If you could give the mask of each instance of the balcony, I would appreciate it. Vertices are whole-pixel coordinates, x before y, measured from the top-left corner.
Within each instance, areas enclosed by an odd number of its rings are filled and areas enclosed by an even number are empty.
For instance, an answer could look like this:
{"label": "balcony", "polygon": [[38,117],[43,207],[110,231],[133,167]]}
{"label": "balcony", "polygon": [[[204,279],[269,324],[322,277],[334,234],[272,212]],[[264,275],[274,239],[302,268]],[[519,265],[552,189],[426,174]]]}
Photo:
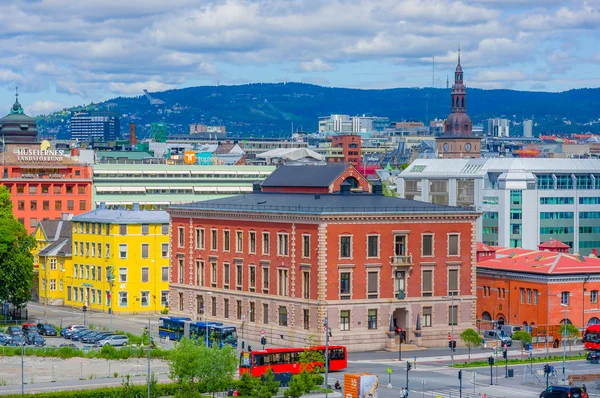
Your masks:
{"label": "balcony", "polygon": [[391,265],[394,266],[398,266],[409,267],[413,265],[412,259],[412,255],[400,255],[396,256],[392,256],[391,259]]}

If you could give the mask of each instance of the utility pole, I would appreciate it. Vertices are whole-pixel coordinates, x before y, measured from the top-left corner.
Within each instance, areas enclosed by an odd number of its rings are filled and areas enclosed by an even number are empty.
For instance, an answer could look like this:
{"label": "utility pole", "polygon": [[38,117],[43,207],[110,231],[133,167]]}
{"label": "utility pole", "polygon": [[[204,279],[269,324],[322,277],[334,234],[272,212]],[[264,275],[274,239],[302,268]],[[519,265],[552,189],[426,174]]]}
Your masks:
{"label": "utility pole", "polygon": [[326,336],[325,337],[325,398],[328,398],[328,391],[329,387],[328,383],[329,363],[329,354],[328,350],[329,346],[329,334],[328,319],[326,316],[323,322]]}

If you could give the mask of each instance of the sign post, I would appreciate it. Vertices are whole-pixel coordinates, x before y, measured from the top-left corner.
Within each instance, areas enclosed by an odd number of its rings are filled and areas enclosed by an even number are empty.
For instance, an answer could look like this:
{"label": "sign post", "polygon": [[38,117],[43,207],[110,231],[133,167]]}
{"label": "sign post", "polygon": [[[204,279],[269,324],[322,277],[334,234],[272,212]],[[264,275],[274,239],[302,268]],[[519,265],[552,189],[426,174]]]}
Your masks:
{"label": "sign post", "polygon": [[397,330],[399,338],[399,363],[402,359],[402,328],[398,328]]}
{"label": "sign post", "polygon": [[391,379],[392,374],[393,370],[392,368],[387,368],[388,378],[388,384],[387,386],[388,388],[392,388]]}
{"label": "sign post", "polygon": [[261,329],[260,332],[261,339],[261,343],[263,347],[263,351],[264,350],[266,343],[266,331],[265,329]]}

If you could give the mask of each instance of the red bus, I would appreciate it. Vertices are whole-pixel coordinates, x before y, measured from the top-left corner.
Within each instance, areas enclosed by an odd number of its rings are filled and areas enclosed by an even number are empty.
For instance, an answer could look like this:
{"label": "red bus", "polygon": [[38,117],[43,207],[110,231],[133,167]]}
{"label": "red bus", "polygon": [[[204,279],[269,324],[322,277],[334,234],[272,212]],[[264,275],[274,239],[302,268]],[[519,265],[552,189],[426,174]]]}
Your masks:
{"label": "red bus", "polygon": [[600,350],[600,324],[589,325],[586,329],[583,336],[584,346],[585,350]]}
{"label": "red bus", "polygon": [[[324,356],[325,350],[325,346],[317,346],[308,348],[269,348],[248,352],[241,352],[240,357],[239,374],[250,373],[251,376],[256,377],[262,376],[268,369],[272,369],[274,373],[289,372],[296,375],[302,371],[299,361],[300,353],[306,350],[315,350],[320,351]],[[335,371],[342,370],[347,368],[347,351],[345,346],[329,345],[329,371]],[[317,367],[324,370],[324,363],[316,362],[308,365],[308,368]]]}

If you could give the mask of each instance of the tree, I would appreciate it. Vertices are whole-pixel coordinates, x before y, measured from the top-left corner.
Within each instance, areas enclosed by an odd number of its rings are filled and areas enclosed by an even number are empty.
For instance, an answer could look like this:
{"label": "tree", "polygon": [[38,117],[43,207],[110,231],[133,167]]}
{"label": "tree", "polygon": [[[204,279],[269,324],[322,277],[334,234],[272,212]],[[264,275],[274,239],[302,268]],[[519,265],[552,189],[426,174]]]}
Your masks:
{"label": "tree", "polygon": [[275,376],[272,369],[268,369],[261,379],[256,379],[255,388],[252,395],[258,398],[271,398],[279,392],[280,382],[275,380]]}
{"label": "tree", "polygon": [[474,329],[470,328],[464,330],[460,335],[461,339],[468,349],[468,359],[470,362],[470,352],[471,348],[480,346],[482,343],[482,338]]}
{"label": "tree", "polygon": [[33,258],[31,251],[35,244],[35,239],[27,233],[25,227],[12,215],[12,204],[10,200],[10,193],[6,187],[0,185],[0,301],[7,301],[18,307],[22,307],[31,297],[31,290],[33,286]]}
{"label": "tree", "polygon": [[213,394],[218,391],[223,391],[232,385],[233,377],[237,367],[237,357],[234,349],[230,346],[226,346],[222,348],[215,347],[207,347],[203,344],[199,344],[194,340],[183,338],[172,351],[169,357],[169,364],[170,370],[169,377],[180,385],[181,388],[195,387],[196,391],[208,392]]}
{"label": "tree", "polygon": [[526,344],[527,344],[531,343],[532,339],[531,340],[531,335],[529,332],[521,331],[515,331],[512,336],[513,341],[514,340],[520,340],[522,345],[522,348],[525,348]]}
{"label": "tree", "polygon": [[325,357],[322,351],[316,349],[317,344],[316,339],[312,336],[308,336],[308,344],[304,351],[300,353],[299,358],[299,362],[302,370],[312,373],[318,373],[322,370],[320,366],[313,366],[314,363],[319,363],[323,364],[323,368],[326,366],[325,361]]}
{"label": "tree", "polygon": [[[580,336],[580,332],[579,329],[570,323],[566,323],[566,324],[563,323],[560,328],[560,334],[562,339],[566,334],[566,340],[570,340],[573,341],[578,337]],[[570,350],[572,350],[572,343],[570,346]],[[566,341],[562,343],[566,345]]]}
{"label": "tree", "polygon": [[302,395],[304,391],[304,387],[301,379],[299,374],[292,376],[288,388],[284,392],[284,398],[298,398]]}

